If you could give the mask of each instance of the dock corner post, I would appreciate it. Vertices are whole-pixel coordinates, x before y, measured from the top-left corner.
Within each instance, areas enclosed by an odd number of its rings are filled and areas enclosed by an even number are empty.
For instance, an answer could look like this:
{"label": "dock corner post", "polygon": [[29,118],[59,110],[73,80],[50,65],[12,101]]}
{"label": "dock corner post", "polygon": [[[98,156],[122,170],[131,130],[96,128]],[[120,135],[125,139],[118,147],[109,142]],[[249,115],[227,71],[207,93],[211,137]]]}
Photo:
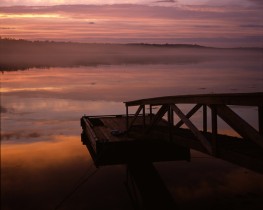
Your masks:
{"label": "dock corner post", "polygon": [[126,130],[128,133],[129,125],[129,117],[128,106],[126,103]]}
{"label": "dock corner post", "polygon": [[262,137],[263,135],[263,106],[258,106],[258,121],[259,133]]}
{"label": "dock corner post", "polygon": [[217,120],[217,110],[216,105],[212,105],[211,108],[212,126],[212,143],[213,155],[215,156],[219,155],[217,153],[217,135],[218,131]]}

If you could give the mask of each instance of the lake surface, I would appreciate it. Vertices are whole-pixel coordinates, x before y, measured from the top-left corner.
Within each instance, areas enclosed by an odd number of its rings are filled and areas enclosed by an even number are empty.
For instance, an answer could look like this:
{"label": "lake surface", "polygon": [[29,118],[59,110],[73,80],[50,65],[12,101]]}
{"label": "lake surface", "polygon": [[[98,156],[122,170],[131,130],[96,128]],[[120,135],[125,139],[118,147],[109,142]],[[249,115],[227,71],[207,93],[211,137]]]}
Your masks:
{"label": "lake surface", "polygon": [[[191,94],[216,93],[263,92],[263,82],[262,59],[227,62],[212,60],[196,64],[192,63],[187,64],[125,65],[104,65],[92,67],[78,67],[62,68],[58,67],[38,69],[34,68],[23,71],[4,72],[1,76],[1,209],[128,209],[132,209],[132,204],[124,184],[126,173],[125,165],[107,166],[96,169],[87,149],[81,142],[80,117],[84,115],[119,114],[125,113],[124,101],[160,96]],[[200,208],[207,209],[259,209],[263,199],[263,176],[244,168],[192,151],[192,160],[188,162],[182,161],[158,163],[155,164],[165,183],[173,195],[176,202],[182,209]],[[236,111],[240,113],[257,129],[257,109],[236,107]],[[221,128],[222,132],[231,133],[230,129],[222,124]]]}

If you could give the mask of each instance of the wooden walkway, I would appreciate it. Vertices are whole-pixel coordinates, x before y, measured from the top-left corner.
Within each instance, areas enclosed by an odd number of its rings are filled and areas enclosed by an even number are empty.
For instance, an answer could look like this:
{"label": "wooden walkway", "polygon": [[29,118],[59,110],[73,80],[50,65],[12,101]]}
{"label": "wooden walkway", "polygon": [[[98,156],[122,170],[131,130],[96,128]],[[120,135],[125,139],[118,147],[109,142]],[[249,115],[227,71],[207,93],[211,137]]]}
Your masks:
{"label": "wooden walkway", "polygon": [[[99,165],[125,163],[134,159],[142,158],[154,161],[190,159],[190,149],[194,149],[202,152],[243,166],[261,173],[263,173],[263,93],[244,93],[240,94],[219,94],[191,95],[164,97],[137,100],[135,101],[124,102],[126,106],[126,115],[96,116],[84,116],[80,119],[83,130],[83,140],[88,146],[96,164]],[[251,126],[248,122],[233,111],[233,105],[254,107],[257,111],[258,125],[258,130]],[[225,135],[219,133],[218,122],[218,116],[235,131],[241,137],[233,137]],[[199,122],[203,125],[201,130],[189,119],[198,112],[202,112]],[[185,105],[185,104],[194,106],[188,113],[184,113],[180,109],[178,105]],[[129,113],[130,106],[137,106],[138,108],[134,115]],[[208,122],[211,122],[211,132],[208,131]],[[153,114],[154,106],[159,109]],[[181,125],[186,125],[187,129],[183,129]],[[146,113],[146,106],[148,106],[149,113]],[[211,114],[207,115],[210,108]],[[179,119],[176,123],[175,116]],[[207,120],[210,115],[211,121]]]}
{"label": "wooden walkway", "polygon": [[[189,95],[164,97],[144,99],[133,101],[125,102],[126,108],[126,114],[128,117],[129,111],[129,107],[134,106],[138,106],[135,116],[133,120],[126,118],[126,128],[129,132],[136,121],[136,117],[142,112],[143,119],[147,116],[146,111],[146,106],[149,106],[149,114],[152,115],[153,107],[157,106],[158,110],[154,117],[152,118],[150,124],[143,120],[143,126],[147,134],[154,133],[159,133],[162,137],[185,147],[198,150],[207,154],[223,159],[259,172],[263,174],[263,93],[259,93],[220,94]],[[254,107],[257,111],[258,129],[253,128],[247,121],[239,116],[233,109],[235,106],[244,107]],[[237,133],[241,136],[239,138],[224,135],[220,135],[218,125],[218,116]],[[202,129],[200,129],[189,119],[198,112],[202,111],[202,116],[199,120],[202,125]],[[180,109],[178,105],[193,105],[187,114]],[[166,114],[168,126],[164,127],[158,126],[158,122],[163,119]],[[211,132],[208,132],[208,108],[211,112]],[[186,125],[187,129],[180,129],[182,125]],[[178,122],[174,122],[175,116],[180,120]]]}

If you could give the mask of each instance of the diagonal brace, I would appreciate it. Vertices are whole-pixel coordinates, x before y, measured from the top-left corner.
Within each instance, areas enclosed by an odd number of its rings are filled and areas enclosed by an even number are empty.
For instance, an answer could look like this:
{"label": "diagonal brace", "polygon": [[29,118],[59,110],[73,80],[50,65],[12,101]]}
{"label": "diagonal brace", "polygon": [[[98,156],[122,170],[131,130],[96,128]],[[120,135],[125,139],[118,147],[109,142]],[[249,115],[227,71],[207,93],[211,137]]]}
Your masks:
{"label": "diagonal brace", "polygon": [[168,110],[169,106],[167,105],[162,105],[161,107],[156,114],[153,120],[152,121],[152,122],[149,127],[147,131],[147,132],[151,132],[150,131],[154,126],[155,124],[159,122]]}
{"label": "diagonal brace", "polygon": [[142,109],[143,109],[144,105],[140,105],[134,116],[134,117],[130,125],[129,126],[127,131],[129,131],[133,125],[137,118]]}
{"label": "diagonal brace", "polygon": [[[188,119],[198,111],[202,106],[201,104],[198,104],[196,105],[185,115]],[[184,124],[183,120],[180,120],[175,126],[175,128],[179,128]]]}
{"label": "diagonal brace", "polygon": [[263,137],[260,136],[259,132],[250,125],[238,115],[227,106],[225,105],[216,105],[217,111],[218,116],[219,116],[229,125],[239,134],[244,138],[248,139],[252,141],[258,145],[262,148],[263,148]]}
{"label": "diagonal brace", "polygon": [[208,152],[208,153],[212,155],[213,153],[212,147],[210,143],[200,131],[195,126],[184,114],[174,103],[173,105],[171,105],[172,110],[173,110],[186,125],[196,137]]}

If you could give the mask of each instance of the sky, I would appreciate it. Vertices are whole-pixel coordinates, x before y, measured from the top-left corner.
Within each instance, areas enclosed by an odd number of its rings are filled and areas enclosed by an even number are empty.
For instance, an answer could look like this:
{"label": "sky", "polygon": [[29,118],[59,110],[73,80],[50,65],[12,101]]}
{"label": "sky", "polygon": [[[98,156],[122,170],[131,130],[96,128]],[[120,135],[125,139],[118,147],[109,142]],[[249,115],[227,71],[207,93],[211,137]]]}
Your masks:
{"label": "sky", "polygon": [[196,44],[219,47],[263,47],[263,1],[259,0],[224,0],[220,1],[204,0],[113,0],[106,1],[96,0],[91,1],[85,0],[74,1],[70,0],[41,1],[37,0],[1,0],[0,5],[0,36],[4,38],[9,38],[33,40],[69,41],[76,42],[131,43],[147,43]]}

